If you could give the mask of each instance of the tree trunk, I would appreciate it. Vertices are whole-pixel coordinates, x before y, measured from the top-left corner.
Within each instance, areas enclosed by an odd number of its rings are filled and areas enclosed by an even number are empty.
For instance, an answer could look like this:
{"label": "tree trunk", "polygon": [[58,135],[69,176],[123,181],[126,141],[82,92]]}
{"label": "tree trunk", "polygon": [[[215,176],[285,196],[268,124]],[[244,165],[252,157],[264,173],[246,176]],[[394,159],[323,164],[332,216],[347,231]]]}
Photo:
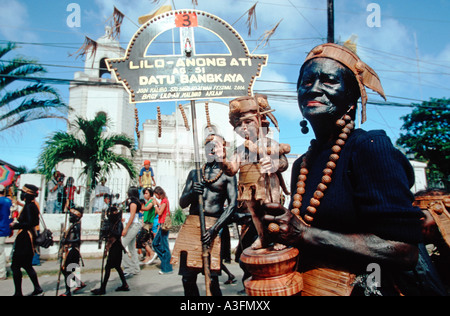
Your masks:
{"label": "tree trunk", "polygon": [[91,212],[90,206],[90,202],[93,189],[92,188],[92,174],[90,171],[88,175],[87,174],[86,187],[86,191],[84,201],[84,210],[85,214],[87,214]]}

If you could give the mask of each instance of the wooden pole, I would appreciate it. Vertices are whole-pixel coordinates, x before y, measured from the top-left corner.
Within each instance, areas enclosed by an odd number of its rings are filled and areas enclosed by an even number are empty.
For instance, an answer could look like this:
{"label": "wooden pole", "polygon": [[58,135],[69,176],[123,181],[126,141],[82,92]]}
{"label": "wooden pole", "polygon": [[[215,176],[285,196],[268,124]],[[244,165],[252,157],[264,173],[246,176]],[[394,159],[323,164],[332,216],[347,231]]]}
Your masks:
{"label": "wooden pole", "polygon": [[[193,133],[194,151],[194,155],[195,163],[197,174],[197,182],[201,182],[201,172],[200,159],[197,128],[196,117],[195,101],[191,99],[191,107],[192,125]],[[202,255],[205,278],[206,296],[212,296],[210,287],[211,285],[211,281],[210,264],[209,260],[210,256],[209,249],[208,245],[202,243]],[[199,202],[199,214],[200,222],[201,236],[204,236],[206,232],[206,228],[205,221],[203,205],[203,195],[198,196]]]}
{"label": "wooden pole", "polygon": [[334,0],[328,0],[327,10],[328,20],[328,32],[327,39],[328,43],[334,43]]}

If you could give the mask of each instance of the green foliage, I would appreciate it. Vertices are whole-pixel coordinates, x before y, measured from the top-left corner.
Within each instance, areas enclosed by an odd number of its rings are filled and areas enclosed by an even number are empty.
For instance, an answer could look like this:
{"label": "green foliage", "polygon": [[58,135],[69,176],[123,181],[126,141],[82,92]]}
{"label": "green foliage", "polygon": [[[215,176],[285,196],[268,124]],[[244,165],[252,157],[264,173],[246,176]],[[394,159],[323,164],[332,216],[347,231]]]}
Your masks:
{"label": "green foliage", "polygon": [[64,132],[56,132],[47,138],[39,158],[39,169],[49,180],[57,164],[62,161],[68,159],[77,159],[84,163],[83,174],[87,175],[92,180],[91,187],[95,186],[95,180],[99,180],[101,176],[108,174],[114,166],[123,166],[127,171],[133,180],[137,175],[137,172],[132,161],[124,156],[114,153],[113,148],[117,145],[126,146],[130,151],[133,157],[135,153],[134,140],[125,135],[117,134],[106,137],[103,133],[103,129],[107,124],[106,116],[98,116],[93,120],[86,120],[80,117],[76,119],[74,126],[78,128],[78,136]]}
{"label": "green foliage", "polygon": [[116,135],[105,136],[102,131],[108,122],[105,116],[99,115],[93,120],[85,120],[79,116],[75,121],[76,134],[71,134],[64,132],[56,132],[47,138],[42,151],[38,160],[38,166],[41,172],[49,180],[57,164],[67,159],[79,160],[84,164],[82,174],[86,175],[88,192],[86,195],[85,208],[90,198],[90,192],[95,186],[102,176],[109,174],[114,166],[121,166],[125,168],[132,179],[136,178],[137,172],[132,160],[114,152],[113,149],[116,145],[124,146],[130,150],[131,156],[135,155],[135,147],[134,140],[125,135]]}
{"label": "green foliage", "polygon": [[398,145],[404,148],[410,153],[414,154],[415,159],[427,162],[430,171],[429,174],[440,174],[442,180],[448,189],[449,184],[450,170],[450,99],[432,99],[428,102],[424,102],[421,104],[413,104],[416,106],[411,114],[402,117],[404,124],[401,129],[407,132],[401,135],[397,142]]}
{"label": "green foliage", "polygon": [[186,215],[185,214],[181,208],[178,208],[172,216],[172,221],[174,226],[180,226],[184,223],[186,219]]}
{"label": "green foliage", "polygon": [[[6,60],[4,56],[18,47],[14,43],[9,43],[5,46],[0,44],[0,132],[31,121],[50,118],[66,119],[64,114],[68,107],[62,100],[58,92],[50,86],[40,83],[38,76],[46,73],[46,70],[34,60],[27,59],[22,57],[16,57],[10,60]],[[17,87],[17,82],[32,81],[37,82],[26,85]]]}

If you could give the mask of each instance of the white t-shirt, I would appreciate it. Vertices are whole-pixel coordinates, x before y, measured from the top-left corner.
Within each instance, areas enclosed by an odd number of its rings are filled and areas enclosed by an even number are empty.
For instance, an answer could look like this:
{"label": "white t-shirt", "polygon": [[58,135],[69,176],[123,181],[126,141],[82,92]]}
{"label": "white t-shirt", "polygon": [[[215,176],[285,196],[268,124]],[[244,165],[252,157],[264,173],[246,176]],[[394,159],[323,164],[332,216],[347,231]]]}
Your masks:
{"label": "white t-shirt", "polygon": [[97,197],[97,195],[102,193],[106,194],[110,194],[110,189],[106,186],[100,184],[96,186],[95,191],[95,198],[93,206],[93,208],[97,209],[97,211],[101,211],[104,203],[104,196],[101,196]]}
{"label": "white t-shirt", "polygon": [[48,183],[47,185],[48,191],[47,200],[52,201],[57,200],[58,194],[58,189],[52,192],[51,190],[57,185],[57,181],[55,179],[51,179]]}
{"label": "white t-shirt", "polygon": [[[123,217],[124,226],[126,226],[130,219],[131,215],[131,213],[125,213],[124,212]],[[136,213],[133,220],[133,224],[139,224],[139,214]]]}

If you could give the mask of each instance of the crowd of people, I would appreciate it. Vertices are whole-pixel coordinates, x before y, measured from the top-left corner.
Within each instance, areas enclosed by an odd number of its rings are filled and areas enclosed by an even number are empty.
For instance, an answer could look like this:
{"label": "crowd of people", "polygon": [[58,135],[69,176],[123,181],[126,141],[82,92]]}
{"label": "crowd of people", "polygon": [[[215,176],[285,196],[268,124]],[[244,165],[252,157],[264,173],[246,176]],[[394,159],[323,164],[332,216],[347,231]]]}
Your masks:
{"label": "crowd of people", "polygon": [[[447,214],[450,207],[449,196],[445,193],[438,209],[427,212],[413,204],[415,198],[410,189],[414,182],[413,169],[404,155],[394,147],[384,131],[365,131],[355,126],[358,102],[361,98],[361,123],[366,120],[367,86],[384,97],[384,92],[377,74],[350,49],[343,46],[330,43],[317,46],[308,54],[299,74],[297,89],[302,131],[307,134],[309,121],[315,138],[307,152],[294,163],[291,176],[290,205],[285,207],[281,189],[283,182],[279,173],[287,169],[285,155],[289,150],[267,138],[268,117],[278,127],[266,97],[251,96],[230,101],[230,122],[245,142],[237,148],[231,160],[227,160],[226,143],[222,136],[212,133],[204,139],[206,164],[189,172],[179,205],[189,209],[189,215],[179,234],[172,254],[168,241],[171,218],[169,202],[163,188],[156,185],[150,162],[145,161],[139,177],[139,187],[130,187],[125,203],[113,203],[105,178],[101,179],[95,191],[94,211],[105,214],[101,238],[105,243],[105,264],[100,287],[91,292],[96,295],[104,295],[112,268],[118,271],[122,284],[116,291],[129,291],[127,279],[140,273],[140,264],[151,264],[159,257],[161,275],[173,273],[172,256],[179,260],[179,273],[186,296],[198,296],[197,277],[204,267],[217,260],[222,263],[204,271],[210,279],[209,294],[222,295],[218,278],[222,271],[228,273],[230,283],[234,278],[223,263],[229,249],[216,249],[215,240],[221,239],[226,246],[228,225],[234,221],[241,225],[240,242],[236,254],[237,263],[243,249],[250,247],[255,250],[271,246],[276,252],[291,247],[299,249],[302,259],[296,268],[303,273],[305,294],[327,295],[332,292],[323,285],[323,271],[327,271],[327,278],[354,280],[345,284],[345,295],[446,295],[449,288],[441,279],[425,247],[433,230],[433,242],[440,246],[440,266],[448,269],[449,247],[445,230],[436,240],[437,214]],[[37,187],[26,184],[21,191],[21,198],[26,204],[15,222],[0,225],[0,247],[4,243],[3,235],[18,230],[12,257],[12,268],[16,294],[21,296],[22,268],[26,270],[34,286],[33,296],[43,293],[32,265],[35,235],[34,227],[39,224],[39,206],[35,201]],[[74,207],[73,196],[80,191],[71,180],[66,182],[67,189],[63,190],[63,175],[56,171],[48,186],[47,213],[70,212],[72,224],[64,236],[65,251],[71,262],[79,261],[80,233],[76,228],[84,212]],[[383,271],[380,283],[368,282],[367,266],[375,262]],[[0,193],[0,211],[10,206]],[[198,249],[209,249],[209,263]],[[4,262],[4,249],[0,248],[0,259]],[[146,253],[141,263],[138,256],[139,252]],[[242,264],[245,279],[250,276]],[[201,227],[201,236],[193,234]],[[4,270],[0,260],[0,278]],[[62,295],[71,295],[70,289]],[[239,178],[235,176],[240,169]]]}

